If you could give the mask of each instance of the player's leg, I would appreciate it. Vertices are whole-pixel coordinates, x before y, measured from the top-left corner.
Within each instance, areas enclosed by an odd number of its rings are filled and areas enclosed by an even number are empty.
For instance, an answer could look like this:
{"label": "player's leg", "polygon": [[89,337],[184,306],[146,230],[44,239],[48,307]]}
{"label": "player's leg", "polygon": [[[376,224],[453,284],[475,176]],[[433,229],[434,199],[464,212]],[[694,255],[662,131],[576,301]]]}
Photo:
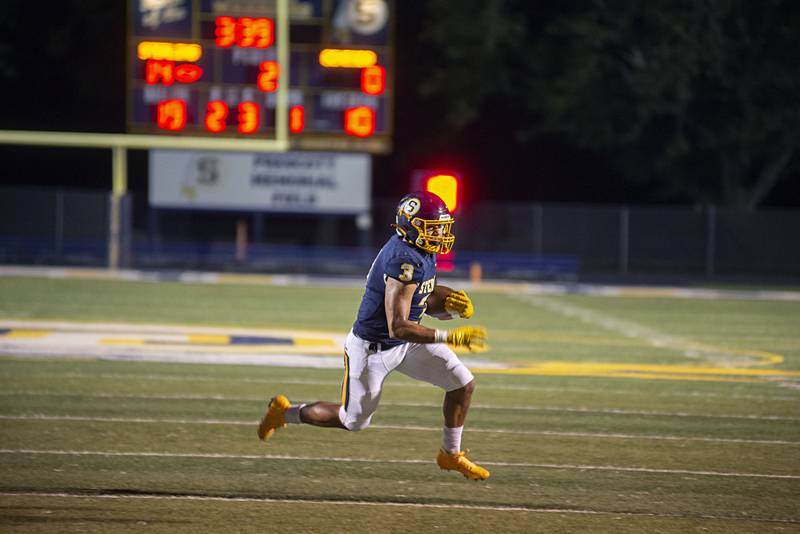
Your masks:
{"label": "player's leg", "polygon": [[473,378],[465,385],[459,388],[445,392],[443,407],[443,411],[445,426],[453,428],[458,427],[463,427],[470,407],[472,395],[475,389],[475,381]]}
{"label": "player's leg", "polygon": [[[323,401],[319,401],[314,403],[299,405],[294,408],[297,410],[297,423],[304,423],[322,427],[346,428],[340,419],[339,415],[341,404]],[[290,422],[292,407],[287,410],[286,418],[288,423],[295,422],[293,417]]]}
{"label": "player's leg", "polygon": [[342,428],[355,431],[364,429],[370,424],[372,416],[378,406],[383,381],[390,370],[380,356],[385,353],[369,354],[368,344],[351,333],[346,338],[344,363],[345,371],[342,387],[341,403],[319,401],[314,403],[291,405],[284,395],[279,395],[271,400],[266,414],[260,423],[258,435],[263,440],[269,439],[277,428],[281,428],[287,425],[304,423],[324,427]]}
{"label": "player's leg", "polygon": [[406,357],[397,368],[398,371],[411,377],[440,387],[445,390],[443,405],[444,424],[442,434],[442,446],[436,460],[441,469],[456,470],[468,478],[478,480],[487,479],[490,474],[487,470],[468,460],[461,449],[461,437],[475,387],[474,376],[446,344],[410,344]]}

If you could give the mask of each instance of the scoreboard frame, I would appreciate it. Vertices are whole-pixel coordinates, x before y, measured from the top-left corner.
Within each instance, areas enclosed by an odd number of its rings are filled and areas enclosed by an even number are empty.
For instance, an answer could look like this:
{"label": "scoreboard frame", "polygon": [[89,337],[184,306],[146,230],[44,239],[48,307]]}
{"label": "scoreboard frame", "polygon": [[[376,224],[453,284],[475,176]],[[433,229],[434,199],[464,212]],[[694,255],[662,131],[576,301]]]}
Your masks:
{"label": "scoreboard frame", "polygon": [[[277,0],[267,3],[250,0],[128,0],[128,27],[126,65],[126,121],[128,133],[201,139],[274,141],[268,150],[307,150],[388,153],[392,147],[394,92],[394,0]],[[383,10],[383,25],[376,36],[363,37],[353,30],[343,39],[341,15],[357,6],[372,4]],[[182,31],[142,30],[142,5],[178,5],[187,10]],[[235,21],[260,21],[261,46],[253,46],[252,33],[237,32],[236,37],[220,46],[220,18]],[[270,41],[264,21],[274,22],[274,46]],[[208,123],[212,102],[222,122]],[[265,64],[275,72],[262,85]],[[161,63],[168,66],[167,75],[150,67]],[[215,40],[211,40],[210,28],[214,23]],[[295,42],[290,27],[299,31]],[[252,119],[243,129],[242,120]],[[260,63],[257,72],[252,62]]]}

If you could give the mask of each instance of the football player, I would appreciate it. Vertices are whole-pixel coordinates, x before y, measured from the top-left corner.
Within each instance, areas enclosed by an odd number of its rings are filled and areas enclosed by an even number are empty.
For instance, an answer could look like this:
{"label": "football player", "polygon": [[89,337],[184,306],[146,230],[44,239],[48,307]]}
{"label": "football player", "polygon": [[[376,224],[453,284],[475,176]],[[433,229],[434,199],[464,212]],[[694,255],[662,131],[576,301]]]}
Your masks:
{"label": "football player", "polygon": [[469,460],[461,449],[461,436],[475,386],[474,376],[449,347],[465,347],[473,351],[485,350],[486,330],[480,327],[459,327],[451,329],[432,329],[419,324],[424,312],[443,320],[455,317],[470,318],[475,308],[467,294],[436,283],[436,255],[449,252],[456,240],[451,230],[454,220],[441,198],[429,192],[414,192],[402,198],[397,209],[394,235],[386,243],[376,257],[367,276],[366,289],[354,324],[345,341],[344,374],[341,403],[320,402],[292,405],[283,394],[272,398],[258,428],[259,439],[266,440],[288,423],[300,423],[358,431],[367,428],[378,405],[384,380],[394,370],[416,379],[433,384],[445,390],[443,406],[444,420],[442,445],[437,457],[437,463],[441,469],[454,470],[473,480],[483,480],[490,476],[489,471]]}

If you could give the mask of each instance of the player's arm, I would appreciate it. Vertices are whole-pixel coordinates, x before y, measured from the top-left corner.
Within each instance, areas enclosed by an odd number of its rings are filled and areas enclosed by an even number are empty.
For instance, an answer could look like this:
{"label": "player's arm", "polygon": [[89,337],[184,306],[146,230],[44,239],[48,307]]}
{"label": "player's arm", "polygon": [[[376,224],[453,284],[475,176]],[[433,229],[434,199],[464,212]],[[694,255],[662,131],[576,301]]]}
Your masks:
{"label": "player's arm", "polygon": [[427,302],[426,314],[441,320],[449,320],[457,317],[468,318],[472,317],[474,310],[474,306],[469,296],[463,291],[456,291],[447,286],[437,284]]}
{"label": "player's arm", "polygon": [[416,323],[408,319],[414,294],[417,289],[417,283],[404,283],[391,277],[387,277],[385,288],[385,307],[389,332],[390,337],[410,342],[421,343],[435,343],[435,330]]}
{"label": "player's arm", "polygon": [[412,300],[417,287],[416,283],[405,283],[387,276],[385,290],[385,307],[389,331],[389,335],[394,338],[410,342],[421,343],[445,342],[453,346],[464,346],[473,351],[485,350],[486,330],[480,327],[461,327],[450,330],[436,330],[425,327],[409,320]]}

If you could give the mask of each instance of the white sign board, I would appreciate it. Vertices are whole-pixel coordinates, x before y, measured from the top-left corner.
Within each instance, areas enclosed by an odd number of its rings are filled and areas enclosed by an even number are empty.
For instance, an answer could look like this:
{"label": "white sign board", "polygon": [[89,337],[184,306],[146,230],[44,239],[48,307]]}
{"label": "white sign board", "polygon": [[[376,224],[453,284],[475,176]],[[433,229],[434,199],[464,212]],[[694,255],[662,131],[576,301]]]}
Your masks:
{"label": "white sign board", "polygon": [[149,204],[154,207],[279,212],[355,214],[370,211],[370,187],[371,163],[370,156],[365,154],[314,152],[264,153],[259,154],[167,150],[151,150],[149,160]]}

